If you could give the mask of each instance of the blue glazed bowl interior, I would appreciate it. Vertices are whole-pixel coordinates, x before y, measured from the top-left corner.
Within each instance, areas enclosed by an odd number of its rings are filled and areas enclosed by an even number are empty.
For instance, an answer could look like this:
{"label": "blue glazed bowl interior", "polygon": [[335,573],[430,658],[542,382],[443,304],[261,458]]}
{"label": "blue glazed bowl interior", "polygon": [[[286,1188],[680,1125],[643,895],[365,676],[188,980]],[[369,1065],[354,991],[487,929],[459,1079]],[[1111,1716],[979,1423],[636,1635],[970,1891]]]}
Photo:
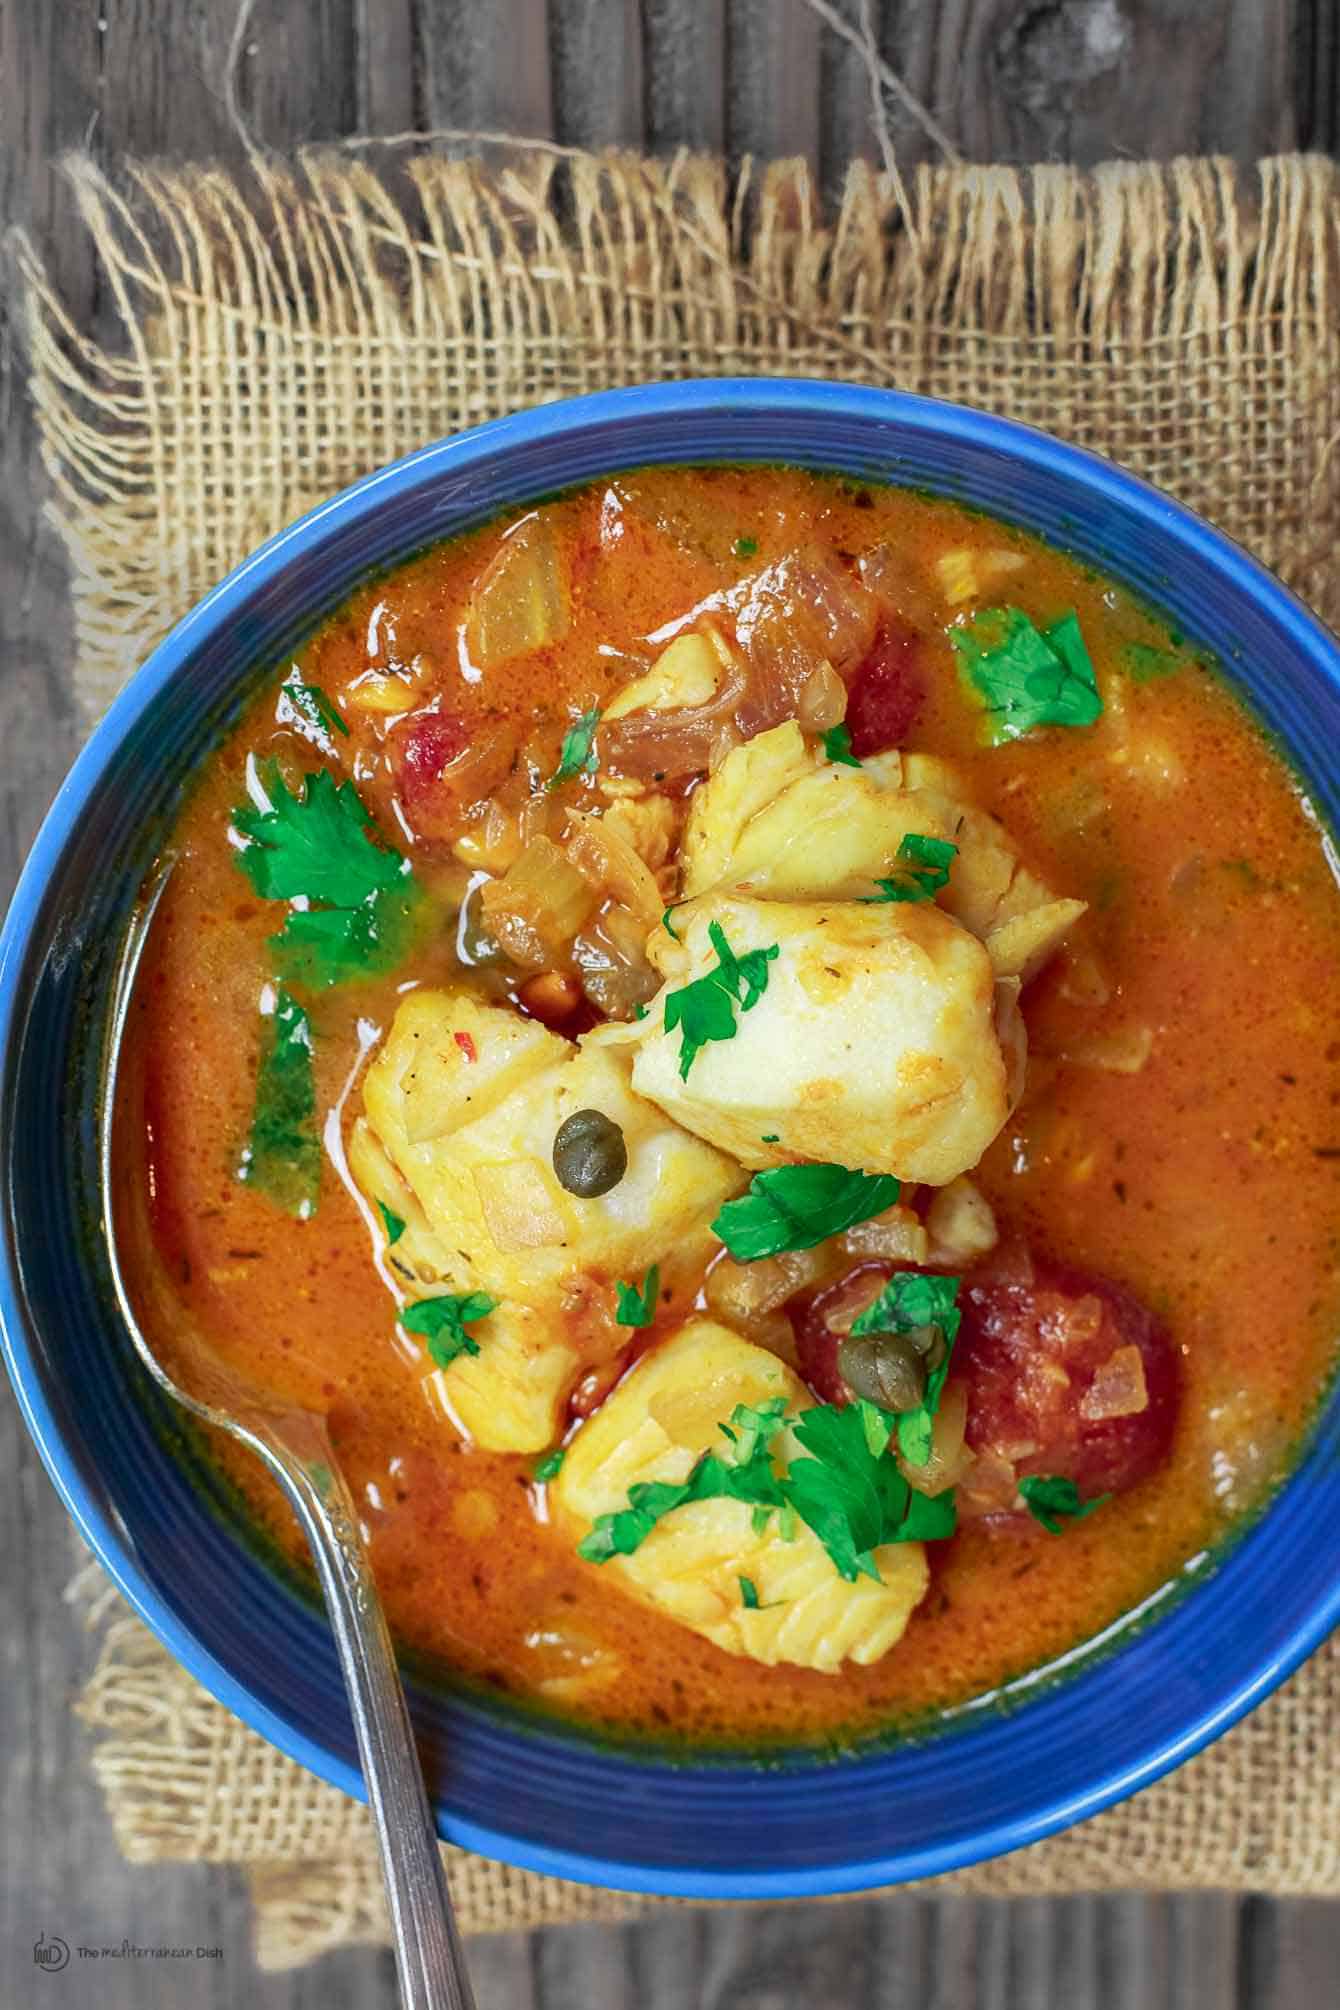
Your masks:
{"label": "blue glazed bowl interior", "polygon": [[[263,1561],[171,1447],[177,1421],[142,1373],[112,1315],[98,1233],[93,1154],[96,1085],[111,969],[139,882],[196,767],[266,671],[368,574],[512,505],[630,465],[691,460],[782,462],[944,492],[1037,532],[1130,586],[1219,659],[1286,750],[1322,822],[1340,823],[1340,659],[1328,635],[1254,562],[1163,496],[1087,455],[1002,420],[897,394],[808,383],[729,381],[645,387],[542,408],[433,446],[358,485],[273,540],[196,609],[152,656],[84,751],[42,830],[0,943],[5,1249],[0,1298],[10,1370],[29,1424],[65,1501],[120,1586],[172,1650],[225,1703],[281,1747],[348,1791],[360,1791],[351,1726],[323,1617]],[[532,1868],[639,1889],[722,1897],[821,1893],[933,1874],[1036,1839],[1145,1783],[1227,1727],[1319,1643],[1340,1614],[1332,1534],[1340,1518],[1340,1404],[1321,1413],[1300,1466],[1258,1522],[1216,1559],[1201,1559],[1109,1639],[1080,1651],[1064,1679],[1026,1683],[911,1740],[842,1757],[800,1751],[762,1767],[739,1758],[673,1762],[524,1721],[480,1699],[412,1682],[414,1713],[444,1836]]]}

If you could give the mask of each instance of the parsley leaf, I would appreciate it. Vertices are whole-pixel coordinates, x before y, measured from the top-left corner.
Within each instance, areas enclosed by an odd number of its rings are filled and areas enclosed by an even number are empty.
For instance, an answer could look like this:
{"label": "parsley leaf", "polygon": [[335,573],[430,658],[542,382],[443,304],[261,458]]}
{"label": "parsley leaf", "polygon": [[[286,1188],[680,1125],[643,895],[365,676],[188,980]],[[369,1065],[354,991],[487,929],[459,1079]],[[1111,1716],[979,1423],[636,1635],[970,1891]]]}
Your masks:
{"label": "parsley leaf", "polygon": [[377,1206],[383,1222],[388,1246],[394,1245],[404,1233],[407,1223],[379,1200]]}
{"label": "parsley leaf", "polygon": [[547,1483],[556,1477],[561,1469],[566,1455],[565,1447],[558,1447],[543,1456],[534,1466],[532,1477],[538,1483]]}
{"label": "parsley leaf", "polygon": [[908,832],[900,842],[896,858],[907,862],[896,876],[880,878],[875,883],[882,889],[877,895],[861,897],[863,904],[878,904],[884,902],[916,902],[930,899],[949,882],[951,864],[959,849],[954,842]]}
{"label": "parsley leaf", "polygon": [[305,898],[348,909],[359,907],[373,893],[394,888],[406,873],[401,855],[374,842],[369,833],[370,818],[351,781],[337,782],[324,768],[303,776],[301,794],[291,794],[276,764],[268,764],[262,777],[270,808],[263,812],[250,802],[239,806],[232,815],[233,826],[250,841],[237,855],[237,862],[260,897],[281,900]]}
{"label": "parsley leaf", "polygon": [[750,536],[740,536],[734,542],[732,549],[735,556],[741,558],[747,558],[756,555],[758,548],[758,540]]}
{"label": "parsley leaf", "polygon": [[904,1270],[893,1274],[871,1305],[852,1322],[852,1335],[886,1332],[905,1333],[927,1327],[937,1327],[945,1340],[940,1364],[928,1372],[924,1397],[916,1408],[897,1415],[898,1450],[913,1466],[924,1466],[930,1459],[934,1421],[948,1374],[950,1356],[961,1325],[961,1314],[956,1302],[961,1279]]}
{"label": "parsley leaf", "polygon": [[745,1576],[739,1576],[737,1580],[741,1595],[741,1601],[744,1608],[751,1610],[762,1610],[757,1588],[753,1580]]}
{"label": "parsley leaf", "polygon": [[579,1556],[600,1564],[613,1556],[633,1554],[664,1515],[691,1501],[715,1498],[734,1498],[754,1506],[756,1524],[760,1512],[783,1506],[783,1495],[769,1455],[770,1440],[782,1426],[785,1401],[779,1397],[753,1410],[737,1404],[730,1427],[720,1427],[733,1442],[730,1454],[703,1453],[683,1483],[639,1482],[628,1489],[628,1508],[600,1515],[578,1547]]}
{"label": "parsley leaf", "polygon": [[[772,1468],[771,1443],[784,1426],[785,1399],[777,1398],[753,1410],[739,1404],[722,1430],[733,1442],[733,1458],[704,1453],[682,1484],[638,1483],[629,1489],[627,1509],[600,1516],[578,1550],[589,1561],[602,1562],[617,1554],[633,1554],[663,1517],[690,1501],[729,1496],[753,1505],[751,1528],[761,1536],[774,1509],[780,1512],[779,1535],[792,1541],[797,1519],[804,1521],[822,1543],[839,1574],[850,1582],[862,1574],[880,1581],[873,1551],[888,1543],[942,1539],[955,1531],[956,1515],[952,1491],[932,1499],[915,1493],[888,1452],[896,1418],[872,1404],[814,1406],[792,1419],[791,1430],[803,1453],[779,1473]],[[762,1610],[742,1588],[744,1605]]]}
{"label": "parsley leaf", "polygon": [[748,1012],[768,988],[768,963],[779,956],[779,945],[752,949],[737,957],[730,947],[719,922],[709,923],[709,935],[718,958],[718,968],[665,997],[664,1031],[681,1030],[679,1076],[685,1080],[700,1049],[709,1042],[729,1040],[736,1035],[735,1005]]}
{"label": "parsley leaf", "polygon": [[351,729],[320,686],[300,681],[295,675],[281,684],[279,696],[286,705],[290,715],[330,737],[337,733],[347,738]]}
{"label": "parsley leaf", "polygon": [[408,1331],[425,1337],[429,1356],[437,1367],[445,1369],[462,1353],[477,1355],[480,1351],[479,1342],[465,1330],[468,1325],[478,1322],[496,1309],[498,1301],[482,1291],[466,1294],[446,1294],[423,1299],[404,1309],[400,1315],[400,1324]]}
{"label": "parsley leaf", "polygon": [[550,789],[556,788],[563,782],[582,773],[595,773],[597,766],[597,756],[594,743],[596,729],[600,718],[599,706],[594,706],[581,714],[565,734],[561,746],[559,764],[546,786]]}
{"label": "parsley leaf", "polygon": [[1047,724],[1081,727],[1093,724],[1103,710],[1094,670],[1073,611],[1045,631],[1039,630],[1026,613],[1014,606],[984,610],[967,623],[950,628],[949,635],[961,673],[985,707],[987,744],[997,745]]}
{"label": "parsley leaf", "polygon": [[249,842],[234,856],[258,895],[267,899],[316,901],[324,905],[290,912],[282,930],[270,940],[285,978],[317,988],[390,969],[406,953],[412,918],[422,893],[402,854],[373,840],[369,815],[351,782],[338,783],[326,769],[303,776],[301,794],[289,791],[276,763],[268,764],[261,778],[270,807],[265,812],[248,802],[233,810],[232,825]]}
{"label": "parsley leaf", "polygon": [[830,762],[860,768],[863,763],[853,754],[850,729],[845,723],[840,723],[822,733],[823,752]]}
{"label": "parsley leaf", "polygon": [[617,1302],[615,1317],[617,1323],[632,1328],[646,1328],[654,1319],[659,1293],[659,1265],[653,1264],[647,1272],[640,1293],[636,1286],[620,1281],[616,1284]]}
{"label": "parsley leaf", "polygon": [[273,1012],[265,1019],[251,1130],[237,1170],[237,1177],[261,1191],[287,1211],[305,1220],[315,1212],[318,1195],[321,1159],[320,1144],[314,1121],[316,1104],[312,1066],[312,1037],[307,1015],[284,988],[277,988]]}
{"label": "parsley leaf", "polygon": [[870,1175],[834,1164],[820,1163],[777,1167],[753,1175],[747,1195],[725,1203],[710,1226],[736,1261],[747,1262],[790,1251],[806,1249],[883,1211],[897,1202],[901,1183],[891,1175]]}
{"label": "parsley leaf", "polygon": [[1066,1523],[1084,1519],[1112,1498],[1110,1492],[1083,1502],[1073,1479],[1059,1476],[1026,1476],[1019,1481],[1019,1490],[1031,1515],[1052,1534],[1061,1534]]}
{"label": "parsley leaf", "polygon": [[1143,683],[1174,674],[1183,667],[1183,660],[1173,652],[1156,646],[1132,642],[1122,649],[1122,661],[1124,669],[1133,682]]}

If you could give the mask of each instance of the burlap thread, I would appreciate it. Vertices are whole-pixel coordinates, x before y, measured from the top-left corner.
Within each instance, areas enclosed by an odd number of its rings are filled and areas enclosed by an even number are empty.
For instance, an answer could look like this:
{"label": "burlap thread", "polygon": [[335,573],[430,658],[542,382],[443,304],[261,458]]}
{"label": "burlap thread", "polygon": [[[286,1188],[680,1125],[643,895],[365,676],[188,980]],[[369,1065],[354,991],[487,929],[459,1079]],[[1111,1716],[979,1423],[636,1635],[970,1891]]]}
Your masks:
{"label": "burlap thread", "polygon": [[[35,397],[53,501],[72,567],[79,701],[89,722],[170,624],[266,535],[364,472],[424,442],[525,404],[622,383],[710,374],[808,375],[892,385],[989,407],[1095,447],[1161,483],[1244,542],[1334,622],[1340,615],[1335,549],[1340,512],[1340,170],[1320,157],[1266,160],[1249,176],[1218,160],[1073,169],[921,168],[910,183],[854,165],[837,215],[820,217],[803,164],[734,171],[700,158],[592,157],[541,147],[506,151],[488,166],[424,151],[375,172],[356,156],[312,153],[286,166],[256,158],[245,187],[220,172],[130,165],[115,187],[84,158],[69,166],[124,332],[115,346],[95,345],[71,320],[23,245]],[[244,1863],[255,1887],[261,1964],[278,1968],[387,1931],[365,1811],[280,1756],[205,1695],[133,1618],[114,1608],[81,1709],[94,1734],[93,1761],[127,1857]],[[1334,1642],[1242,1726],[1171,1779],[1067,1835],[944,1882],[973,1892],[1031,1894],[1121,1887],[1340,1891],[1340,1655]],[[628,1914],[639,1902],[451,1853],[451,1879],[467,1931]]]}

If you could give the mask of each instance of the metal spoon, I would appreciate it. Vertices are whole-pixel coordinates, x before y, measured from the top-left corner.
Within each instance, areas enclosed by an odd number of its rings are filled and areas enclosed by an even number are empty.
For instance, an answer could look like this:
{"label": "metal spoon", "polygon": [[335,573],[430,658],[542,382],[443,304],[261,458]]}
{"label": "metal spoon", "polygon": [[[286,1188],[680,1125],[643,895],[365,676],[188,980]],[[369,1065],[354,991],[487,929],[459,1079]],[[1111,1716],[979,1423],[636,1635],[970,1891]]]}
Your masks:
{"label": "metal spoon", "polygon": [[101,1086],[99,1158],[104,1235],[118,1307],[139,1355],[159,1385],[190,1413],[228,1432],[256,1453],[285,1492],[302,1525],[314,1560],[346,1684],[368,1798],[374,1816],[403,2002],[408,2010],[474,2010],[474,2001],[454,1918],[403,1689],[352,1500],[322,1415],[277,1403],[239,1377],[198,1334],[190,1334],[192,1377],[199,1394],[186,1393],[160,1364],[138,1322],[121,1271],[114,1205],[113,1129],[118,1071],[134,984],[152,921],[173,868],[169,859],[157,867],[128,933],[116,975]]}

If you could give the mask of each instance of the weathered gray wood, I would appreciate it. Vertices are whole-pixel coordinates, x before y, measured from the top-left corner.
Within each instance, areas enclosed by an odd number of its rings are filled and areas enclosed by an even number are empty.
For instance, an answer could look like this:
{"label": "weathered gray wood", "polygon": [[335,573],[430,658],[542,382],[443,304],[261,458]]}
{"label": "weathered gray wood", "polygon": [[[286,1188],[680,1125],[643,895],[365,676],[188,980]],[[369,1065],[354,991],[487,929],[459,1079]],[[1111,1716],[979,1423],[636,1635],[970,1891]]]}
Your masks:
{"label": "weathered gray wood", "polygon": [[418,0],[415,9],[422,94],[422,117],[427,126],[514,133],[531,137],[548,137],[554,130],[547,0]]}
{"label": "weathered gray wood", "polygon": [[731,0],[727,13],[727,146],[733,155],[753,154],[764,160],[780,155],[804,155],[818,169],[820,132],[820,22],[805,0]]}
{"label": "weathered gray wood", "polygon": [[647,82],[646,86],[647,146],[660,152],[680,146],[720,153],[725,143],[725,0],[697,0],[697,5],[685,6],[682,0],[643,0],[643,33]]}
{"label": "weathered gray wood", "polygon": [[[0,215],[35,232],[76,321],[109,339],[116,328],[54,161],[81,141],[107,162],[123,151],[239,162],[246,133],[266,146],[428,125],[483,127],[572,140],[808,154],[830,187],[850,151],[875,151],[861,61],[798,0],[490,0],[254,0],[235,38],[238,0],[0,0]],[[981,2010],[1306,2010],[1334,1998],[1340,1911],[1335,1906],[1198,1897],[986,1902],[929,1893],[847,1905],[657,1912],[634,1925],[503,1936],[470,1948],[481,2010]],[[196,1867],[128,1867],[116,1851],[69,1704],[86,1668],[86,1644],[59,1598],[70,1569],[69,1526],[6,1395],[0,1419],[0,2006],[62,2003],[72,2010],[391,2010],[397,1995],[387,1953],[351,1949],[294,1976],[256,1977],[250,1961],[248,1906],[239,1874]],[[1223,148],[1243,155],[1290,142],[1335,145],[1340,34],[1324,0],[886,0],[874,7],[881,49],[968,155],[1023,158]],[[68,598],[58,545],[40,515],[41,485],[13,327],[0,320],[0,879],[6,888],[75,746]],[[37,1982],[30,1948],[40,1932],[88,1942],[223,1946],[222,1963],[95,1964]],[[934,150],[891,100],[892,125],[909,160]],[[854,22],[859,0],[834,0]]]}
{"label": "weathered gray wood", "polygon": [[604,146],[640,147],[644,142],[643,51],[638,0],[607,0],[595,7],[555,6],[550,13],[550,55],[557,112],[556,135],[565,144],[597,148]]}
{"label": "weathered gray wood", "polygon": [[[1179,153],[1223,151],[1245,158],[1290,147],[1295,135],[1293,46],[1298,11],[1285,0],[1066,0],[1042,6],[1034,0],[910,0],[882,8],[887,57],[968,158],[1005,160],[1070,159],[1085,164],[1108,156],[1167,157]],[[910,157],[926,157],[934,151],[905,114],[892,107],[892,130]]]}

